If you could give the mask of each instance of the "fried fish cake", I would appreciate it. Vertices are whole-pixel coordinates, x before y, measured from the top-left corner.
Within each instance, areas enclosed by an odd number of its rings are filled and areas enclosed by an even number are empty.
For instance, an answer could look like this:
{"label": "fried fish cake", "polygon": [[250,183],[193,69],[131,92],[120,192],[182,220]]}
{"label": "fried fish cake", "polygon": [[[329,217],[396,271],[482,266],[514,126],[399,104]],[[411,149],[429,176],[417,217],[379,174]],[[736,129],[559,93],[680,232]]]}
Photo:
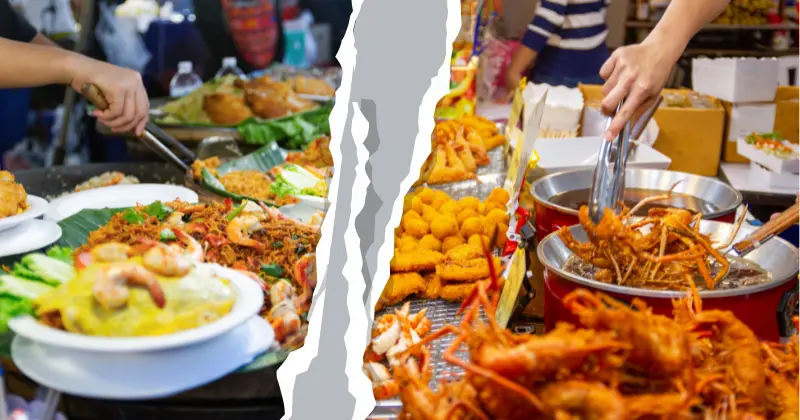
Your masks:
{"label": "fried fish cake", "polygon": [[[445,256],[444,261],[436,266],[436,273],[441,279],[443,283],[454,282],[473,282],[490,276],[489,263],[478,246],[471,244],[463,244],[455,247],[449,250]],[[494,264],[496,273],[500,271],[501,267],[500,259],[496,257],[492,257],[492,263]]]}
{"label": "fried fish cake", "polygon": [[437,265],[444,260],[444,255],[439,252],[422,248],[418,248],[414,250],[403,252],[396,252],[390,263],[390,269],[391,273],[422,272],[427,272],[435,270]]}
{"label": "fried fish cake", "polygon": [[[450,301],[462,301],[470,294],[471,294],[476,285],[483,282],[489,282],[490,280],[486,279],[478,282],[446,284],[442,285],[438,293],[439,298]],[[505,280],[502,276],[498,278],[499,286],[502,290]]]}
{"label": "fried fish cake", "polygon": [[399,273],[390,275],[389,279],[380,297],[375,309],[377,311],[387,306],[391,306],[400,303],[410,296],[423,292],[426,288],[426,280],[419,274],[415,272]]}
{"label": "fried fish cake", "polygon": [[236,125],[253,116],[253,114],[245,103],[243,98],[234,94],[228,93],[212,93],[214,94],[205,95],[203,99],[203,110],[214,123],[228,125]]}

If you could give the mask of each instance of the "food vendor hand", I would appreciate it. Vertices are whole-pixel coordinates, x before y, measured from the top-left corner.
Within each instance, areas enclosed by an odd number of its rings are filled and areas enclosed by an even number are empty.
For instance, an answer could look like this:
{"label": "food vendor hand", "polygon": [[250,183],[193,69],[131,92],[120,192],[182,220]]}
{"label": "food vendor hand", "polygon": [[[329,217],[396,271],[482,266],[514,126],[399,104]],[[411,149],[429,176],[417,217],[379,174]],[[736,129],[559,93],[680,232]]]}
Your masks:
{"label": "food vendor hand", "polygon": [[615,139],[626,123],[641,109],[645,109],[654,102],[664,86],[670,74],[676,59],[657,45],[646,40],[640,44],[617,48],[600,70],[600,74],[606,81],[603,87],[604,99],[601,106],[604,113],[611,116],[615,111],[620,101],[625,101],[621,109],[617,112],[605,134],[605,139],[610,140]]}
{"label": "food vendor hand", "polygon": [[105,97],[109,105],[108,110],[94,110],[94,116],[102,123],[115,132],[127,132],[132,131],[138,136],[143,134],[149,113],[149,101],[140,74],[135,71],[119,67],[103,62],[84,57],[80,57],[70,67],[70,84],[78,93],[86,83],[91,83],[98,87]]}
{"label": "food vendor hand", "polygon": [[510,102],[513,98],[516,91],[519,87],[520,83],[522,79],[522,73],[514,70],[509,67],[506,73],[505,78],[505,86],[508,92],[506,100]]}
{"label": "food vendor hand", "polygon": [[[781,213],[775,213],[771,215],[770,220],[773,220],[777,218]],[[800,202],[800,193],[799,191],[796,199],[796,203]]]}

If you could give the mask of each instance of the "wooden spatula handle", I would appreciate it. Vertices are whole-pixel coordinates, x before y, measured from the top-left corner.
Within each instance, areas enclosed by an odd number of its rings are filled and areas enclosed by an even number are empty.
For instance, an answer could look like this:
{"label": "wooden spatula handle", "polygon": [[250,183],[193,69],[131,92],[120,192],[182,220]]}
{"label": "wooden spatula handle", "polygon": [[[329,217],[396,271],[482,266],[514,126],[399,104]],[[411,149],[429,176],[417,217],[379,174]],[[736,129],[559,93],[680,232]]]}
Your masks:
{"label": "wooden spatula handle", "polygon": [[108,109],[109,105],[110,105],[101,90],[94,84],[87,83],[82,86],[81,90],[81,94],[88,100],[97,108],[102,111]]}
{"label": "wooden spatula handle", "polygon": [[800,221],[800,211],[797,203],[785,211],[781,213],[775,218],[769,221],[762,226],[743,240],[733,245],[733,249],[740,255],[759,247],[765,241],[783,232],[793,225]]}

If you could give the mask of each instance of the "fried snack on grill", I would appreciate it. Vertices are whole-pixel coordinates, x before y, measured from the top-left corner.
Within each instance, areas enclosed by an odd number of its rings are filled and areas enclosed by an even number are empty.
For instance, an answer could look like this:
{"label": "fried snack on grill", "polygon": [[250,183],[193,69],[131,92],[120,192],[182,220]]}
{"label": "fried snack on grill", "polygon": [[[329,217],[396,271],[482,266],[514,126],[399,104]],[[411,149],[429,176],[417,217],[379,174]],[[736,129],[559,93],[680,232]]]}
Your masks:
{"label": "fried snack on grill", "polygon": [[[490,274],[490,270],[489,263],[482,253],[482,249],[479,245],[465,244],[456,247],[447,252],[443,261],[436,266],[436,274],[442,280],[443,284],[455,282],[472,282],[487,278]],[[493,262],[495,266],[495,271],[499,272],[501,267],[500,258],[494,257]]]}
{"label": "fried snack on grill", "polygon": [[15,216],[23,212],[28,209],[27,198],[27,194],[23,186],[17,183],[13,174],[4,170],[0,170],[0,218]]}
{"label": "fried snack on grill", "polygon": [[375,309],[377,311],[387,306],[393,306],[403,301],[410,296],[423,292],[426,288],[427,281],[417,272],[410,272],[406,273],[399,273],[391,274],[378,302]]}
{"label": "fried snack on grill", "polygon": [[322,79],[300,76],[298,76],[292,80],[292,85],[295,91],[300,94],[306,94],[324,96],[333,96],[335,92],[334,88],[326,81]]}
{"label": "fried snack on grill", "polygon": [[473,116],[438,122],[432,135],[432,152],[421,169],[420,182],[426,182],[432,184],[455,182],[476,178],[475,172],[478,167],[490,164],[488,151],[505,143],[505,136],[499,132],[495,124],[485,118]]}
{"label": "fried snack on grill", "polygon": [[[468,297],[480,283],[488,282],[490,280],[481,280],[477,282],[462,283],[440,284],[437,292],[436,297],[449,301],[459,302]],[[506,280],[502,277],[498,277],[498,283],[501,290]]]}
{"label": "fried snack on grill", "polygon": [[435,270],[436,265],[444,259],[444,255],[439,252],[426,249],[419,248],[414,250],[405,252],[396,252],[390,263],[390,273],[425,272]]}
{"label": "fried snack on grill", "polygon": [[212,93],[203,97],[203,109],[213,123],[228,125],[236,125],[253,116],[253,114],[246,104],[241,96],[230,93]]}

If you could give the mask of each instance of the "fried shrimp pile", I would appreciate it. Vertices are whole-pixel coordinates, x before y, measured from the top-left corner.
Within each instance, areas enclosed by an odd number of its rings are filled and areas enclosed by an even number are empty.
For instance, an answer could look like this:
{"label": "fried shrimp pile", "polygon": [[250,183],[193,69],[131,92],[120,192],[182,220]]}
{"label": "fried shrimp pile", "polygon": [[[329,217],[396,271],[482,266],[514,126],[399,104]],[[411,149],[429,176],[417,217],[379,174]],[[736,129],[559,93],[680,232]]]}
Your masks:
{"label": "fried shrimp pile", "polygon": [[23,212],[28,209],[27,198],[27,194],[23,186],[17,183],[13,174],[4,170],[0,170],[0,218],[15,216]]}
{"label": "fried shrimp pile", "polygon": [[[670,199],[671,190],[668,194],[646,198],[630,209],[623,205],[619,215],[607,208],[598,224],[592,222],[587,205],[579,208],[579,222],[587,233],[589,241],[585,243],[578,242],[572,235],[568,227],[561,228],[558,234],[566,246],[579,258],[595,267],[594,279],[603,282],[642,288],[680,290],[697,288],[696,280],[700,280],[703,289],[714,289],[730,267],[730,262],[719,252],[730,245],[744,220],[745,211],[737,222],[736,228],[728,240],[720,244],[713,243],[709,236],[699,231],[701,214],[692,215],[688,210],[673,208],[651,208],[646,217],[637,220],[632,217],[645,204]],[[717,273],[712,276],[712,263],[721,266]]]}
{"label": "fried shrimp pile", "polygon": [[[399,419],[595,419],[622,420],[645,419],[785,419],[798,417],[797,336],[787,344],[759,343],[752,331],[729,311],[702,311],[700,300],[692,296],[673,302],[675,310],[672,318],[653,314],[643,302],[636,300],[629,306],[604,295],[580,289],[568,295],[562,303],[578,318],[575,325],[562,323],[544,335],[517,334],[501,327],[494,317],[500,294],[496,273],[491,269],[490,279],[480,283],[464,301],[461,308],[462,317],[459,325],[448,325],[413,344],[396,362],[392,372],[403,406]],[[466,375],[439,384],[434,392],[430,387],[431,371],[417,356],[429,343],[449,335],[454,338],[441,357],[445,363],[462,368]],[[490,251],[484,247],[484,258],[491,260]],[[456,353],[467,348],[466,358]]]}

